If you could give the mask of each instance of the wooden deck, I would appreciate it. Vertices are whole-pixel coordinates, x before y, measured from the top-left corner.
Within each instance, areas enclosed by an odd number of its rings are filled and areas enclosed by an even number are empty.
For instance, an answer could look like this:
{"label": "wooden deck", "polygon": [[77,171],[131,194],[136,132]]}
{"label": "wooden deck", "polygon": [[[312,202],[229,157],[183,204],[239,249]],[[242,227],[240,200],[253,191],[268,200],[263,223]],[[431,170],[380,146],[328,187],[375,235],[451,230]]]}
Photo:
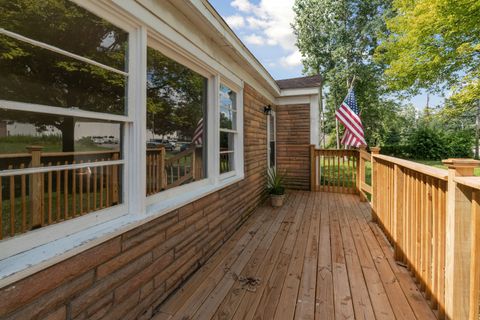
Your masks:
{"label": "wooden deck", "polygon": [[391,247],[376,224],[371,222],[369,204],[359,202],[358,197],[353,195],[313,192],[291,192],[284,207],[276,210],[266,206],[258,208],[252,216],[219,250],[214,256],[159,307],[153,319],[364,319],[435,319],[435,316],[407,270],[395,263]]}

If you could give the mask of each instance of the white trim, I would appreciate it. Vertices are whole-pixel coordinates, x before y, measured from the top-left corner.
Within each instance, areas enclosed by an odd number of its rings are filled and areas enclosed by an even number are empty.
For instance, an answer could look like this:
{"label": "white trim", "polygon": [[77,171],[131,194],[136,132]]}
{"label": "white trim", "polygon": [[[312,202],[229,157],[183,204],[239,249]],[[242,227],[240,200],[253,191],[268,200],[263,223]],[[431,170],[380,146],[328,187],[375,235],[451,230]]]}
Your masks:
{"label": "white trim", "polygon": [[52,115],[67,116],[81,118],[102,120],[120,122],[124,122],[133,121],[130,117],[122,115],[118,115],[103,113],[89,111],[85,111],[77,108],[66,108],[44,105],[29,103],[5,100],[0,100],[0,109],[7,109],[21,111],[50,114]]}
{"label": "white trim", "polygon": [[313,87],[311,88],[305,88],[291,89],[287,89],[281,90],[280,95],[280,97],[297,96],[314,95],[318,95],[318,87]]}
{"label": "white trim", "polygon": [[311,100],[310,96],[291,96],[287,97],[281,97],[276,99],[275,104],[278,105],[292,105],[305,104],[309,104]]}
{"label": "white trim", "polygon": [[7,36],[15,39],[49,51],[57,53],[62,55],[67,56],[76,60],[84,62],[121,75],[128,77],[128,73],[106,65],[84,57],[70,52],[48,44],[35,40],[29,38],[7,30],[3,28],[0,28],[0,34],[3,34]]}
{"label": "white trim", "polygon": [[310,98],[310,144],[314,144],[317,148],[320,147],[320,128],[319,121],[320,117],[319,104],[319,95],[312,95]]}
{"label": "white trim", "polygon": [[221,151],[218,153],[223,154],[231,154],[235,152],[234,150],[229,150],[227,151]]}
{"label": "white trim", "polygon": [[128,212],[132,214],[142,215],[145,213],[146,205],[146,143],[147,139],[146,134],[146,124],[147,110],[146,103],[147,99],[146,95],[147,49],[147,32],[146,28],[140,27],[135,31],[130,33],[130,45],[129,62],[131,73],[129,80],[128,93],[129,98],[128,101],[129,113],[135,121],[127,126],[126,137],[126,143],[130,148],[124,152],[127,163],[125,178],[129,182],[124,184],[125,195],[129,205]]}
{"label": "white trim", "polygon": [[53,241],[60,240],[70,236],[75,233],[87,230],[97,225],[110,221],[127,214],[125,204],[120,204],[114,206],[89,213],[79,217],[76,217],[34,230],[28,232],[24,234],[17,235],[11,238],[6,238],[0,241],[0,266],[3,260],[23,252],[27,252],[37,247]]}
{"label": "white trim", "polygon": [[[277,164],[277,120],[276,113],[273,109],[267,119],[267,169],[274,168],[276,168]],[[274,120],[274,133],[275,139],[273,140],[275,143],[275,148],[274,161],[275,165],[272,167],[270,166],[271,158],[270,159],[271,151],[270,142],[272,142],[270,132],[271,134],[270,122],[272,116]]]}
{"label": "white trim", "polygon": [[238,132],[238,130],[235,130],[223,128],[219,128],[220,133],[221,132],[230,133],[237,134]]}
{"label": "white trim", "polygon": [[72,164],[64,165],[60,165],[45,167],[36,167],[20,169],[9,169],[0,171],[0,177],[5,177],[26,175],[36,173],[42,173],[59,171],[64,170],[72,170],[86,168],[103,167],[117,165],[123,165],[125,160],[112,160],[110,161],[106,161],[92,162]]}

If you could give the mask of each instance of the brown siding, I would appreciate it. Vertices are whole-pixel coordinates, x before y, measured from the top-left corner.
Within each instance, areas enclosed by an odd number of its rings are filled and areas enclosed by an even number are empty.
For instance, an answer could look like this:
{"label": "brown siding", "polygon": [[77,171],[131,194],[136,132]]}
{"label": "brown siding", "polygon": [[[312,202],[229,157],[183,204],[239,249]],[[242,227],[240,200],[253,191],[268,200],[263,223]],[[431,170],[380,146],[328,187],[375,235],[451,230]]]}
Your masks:
{"label": "brown siding", "polygon": [[245,220],[265,196],[266,146],[266,118],[262,112],[263,105],[271,103],[267,101],[247,84],[244,91],[245,163],[245,179],[235,184],[187,205],[146,224],[0,290],[0,319],[122,319],[149,318],[155,308],[183,281],[206,261],[232,234]]}
{"label": "brown siding", "polygon": [[277,106],[277,162],[279,170],[286,172],[286,183],[288,187],[296,189],[304,189],[306,190],[310,188],[310,169],[309,158],[310,128],[310,107],[307,103],[300,105],[287,105]]}

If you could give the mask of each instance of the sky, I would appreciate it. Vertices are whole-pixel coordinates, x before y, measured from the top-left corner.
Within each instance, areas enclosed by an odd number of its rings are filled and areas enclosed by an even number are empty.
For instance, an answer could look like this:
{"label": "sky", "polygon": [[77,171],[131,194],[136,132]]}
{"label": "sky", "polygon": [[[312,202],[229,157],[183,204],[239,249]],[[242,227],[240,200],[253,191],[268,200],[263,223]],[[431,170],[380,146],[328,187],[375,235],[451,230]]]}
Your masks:
{"label": "sky", "polygon": [[[301,54],[295,44],[296,39],[291,26],[294,20],[293,4],[295,0],[209,0],[214,7],[247,47],[265,67],[276,80],[302,76]],[[409,99],[411,103],[420,110],[425,107],[427,99],[426,92]],[[443,103],[443,98],[430,94],[430,107]]]}

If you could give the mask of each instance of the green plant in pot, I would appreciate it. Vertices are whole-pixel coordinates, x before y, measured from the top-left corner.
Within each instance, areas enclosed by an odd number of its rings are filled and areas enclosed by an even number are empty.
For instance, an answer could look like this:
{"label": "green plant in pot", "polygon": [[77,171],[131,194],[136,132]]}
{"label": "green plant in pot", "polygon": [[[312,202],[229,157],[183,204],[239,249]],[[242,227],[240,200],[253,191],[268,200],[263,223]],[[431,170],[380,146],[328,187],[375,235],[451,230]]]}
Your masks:
{"label": "green plant in pot", "polygon": [[285,195],[285,191],[284,180],[285,176],[277,171],[276,168],[270,168],[267,173],[267,186],[271,199],[271,203],[273,207],[281,207],[283,204]]}

